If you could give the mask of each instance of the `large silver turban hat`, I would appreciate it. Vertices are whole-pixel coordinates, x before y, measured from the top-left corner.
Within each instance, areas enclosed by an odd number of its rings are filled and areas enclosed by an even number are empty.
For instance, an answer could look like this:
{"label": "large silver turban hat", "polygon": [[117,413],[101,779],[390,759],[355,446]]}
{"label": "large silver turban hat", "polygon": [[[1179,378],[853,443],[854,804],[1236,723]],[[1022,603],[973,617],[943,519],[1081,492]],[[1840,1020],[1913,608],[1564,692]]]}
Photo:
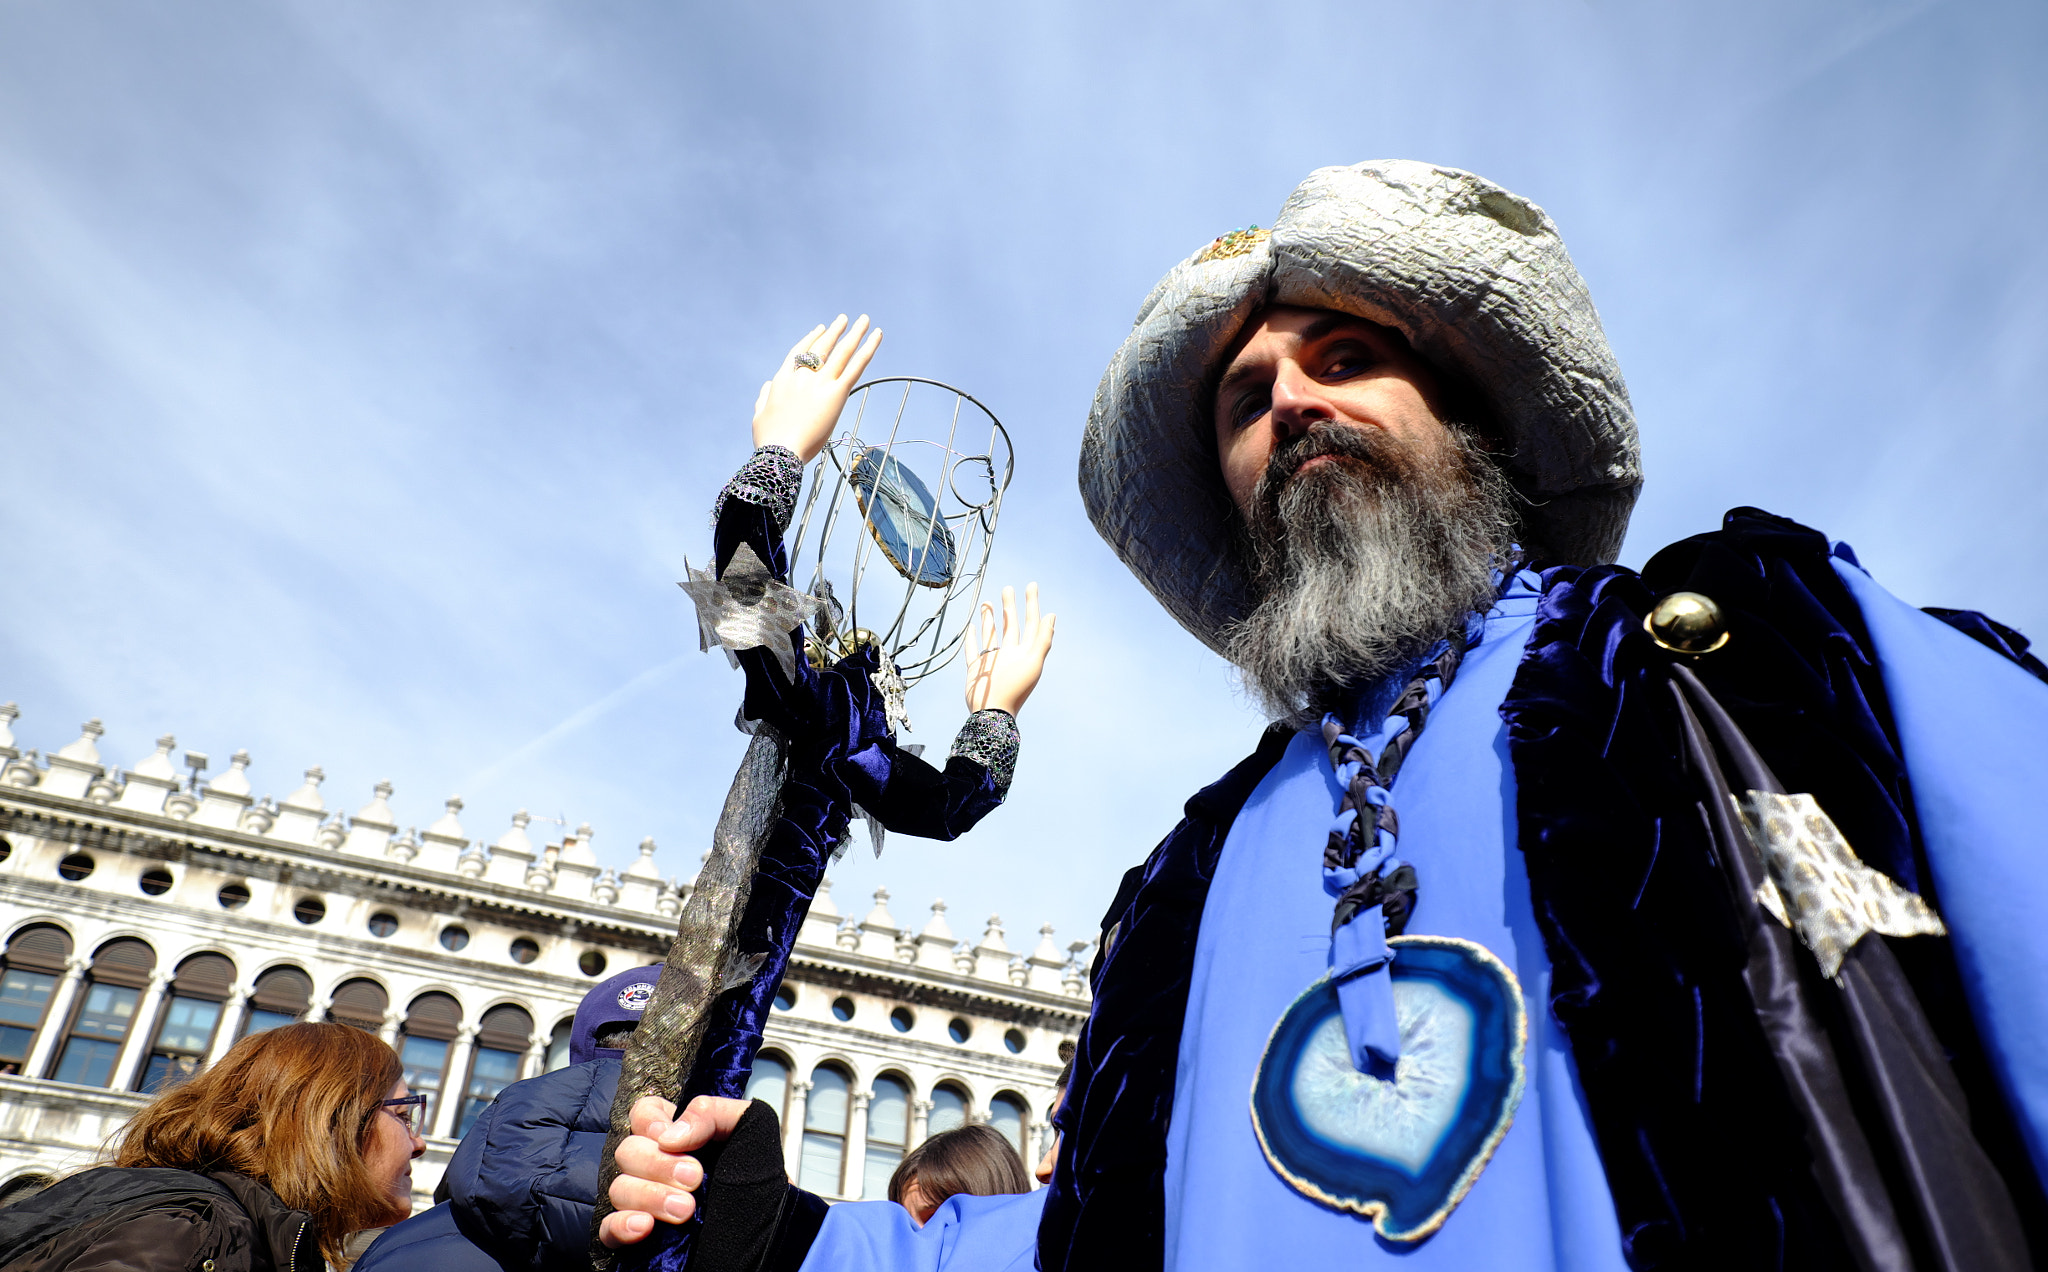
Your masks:
{"label": "large silver turban hat", "polygon": [[1639,447],[1627,391],[1592,302],[1551,219],[1541,208],[1474,174],[1412,161],[1372,161],[1316,170],[1290,195],[1270,229],[1228,233],[1175,267],[1150,294],[1098,387],[1081,449],[1079,486],[1097,531],[1181,624],[1220,653],[1226,628],[1250,610],[1249,583],[1231,548],[1234,512],[1220,477],[1207,398],[1220,359],[1254,313],[1271,304],[1331,309],[1399,329],[1426,361],[1461,380],[1480,397],[1499,431],[1509,478],[1524,498],[1524,545],[1552,562],[1608,562],[1618,552],[1641,481]]}

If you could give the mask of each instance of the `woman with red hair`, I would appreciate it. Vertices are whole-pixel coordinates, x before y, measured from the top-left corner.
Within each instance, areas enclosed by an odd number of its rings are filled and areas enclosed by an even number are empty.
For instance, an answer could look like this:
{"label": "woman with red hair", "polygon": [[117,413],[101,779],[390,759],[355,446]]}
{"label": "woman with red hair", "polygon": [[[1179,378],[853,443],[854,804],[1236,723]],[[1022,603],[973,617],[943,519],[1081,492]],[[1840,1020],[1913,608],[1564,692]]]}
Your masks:
{"label": "woman with red hair", "polygon": [[37,1195],[0,1211],[0,1270],[19,1272],[120,1268],[149,1272],[202,1268],[212,1272],[318,1272],[323,1264],[346,1267],[345,1244],[354,1233],[399,1222],[411,1212],[411,1161],[425,1151],[417,1123],[426,1097],[408,1095],[397,1055],[376,1037],[347,1025],[303,1022],[243,1038],[213,1067],[157,1097],[125,1126],[111,1162],[61,1180]]}

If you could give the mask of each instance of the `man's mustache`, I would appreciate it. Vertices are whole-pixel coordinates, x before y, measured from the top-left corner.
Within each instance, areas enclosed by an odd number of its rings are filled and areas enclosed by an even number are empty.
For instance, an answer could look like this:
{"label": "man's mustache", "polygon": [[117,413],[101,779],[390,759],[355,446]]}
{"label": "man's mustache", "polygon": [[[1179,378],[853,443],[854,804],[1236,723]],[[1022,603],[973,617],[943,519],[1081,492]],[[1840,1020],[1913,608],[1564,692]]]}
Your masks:
{"label": "man's mustache", "polygon": [[1273,497],[1308,463],[1319,458],[1349,459],[1355,461],[1382,479],[1399,477],[1409,468],[1408,457],[1401,445],[1377,429],[1331,423],[1317,425],[1276,447],[1270,456],[1261,483],[1261,492]]}

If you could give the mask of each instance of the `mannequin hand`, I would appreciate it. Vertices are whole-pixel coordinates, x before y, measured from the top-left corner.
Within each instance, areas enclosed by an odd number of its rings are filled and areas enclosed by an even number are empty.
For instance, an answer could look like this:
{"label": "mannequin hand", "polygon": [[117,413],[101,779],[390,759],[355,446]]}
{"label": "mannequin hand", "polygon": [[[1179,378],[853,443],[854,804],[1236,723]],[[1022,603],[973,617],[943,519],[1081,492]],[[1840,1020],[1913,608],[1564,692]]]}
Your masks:
{"label": "mannequin hand", "polygon": [[693,1100],[681,1118],[673,1120],[674,1104],[648,1095],[635,1102],[630,1116],[633,1134],[621,1141],[616,1158],[620,1171],[608,1191],[615,1210],[601,1221],[600,1239],[611,1248],[643,1241],[653,1230],[654,1222],[681,1223],[695,1213],[694,1191],[703,1183],[704,1170],[692,1153],[712,1141],[726,1139],[751,1101],[701,1096]]}
{"label": "mannequin hand", "polygon": [[[755,448],[773,444],[786,447],[806,463],[816,456],[828,440],[851,391],[865,371],[883,336],[879,329],[869,332],[869,318],[862,314],[849,331],[846,316],[841,315],[828,327],[819,325],[794,345],[771,380],[763,384],[754,409],[752,430]],[[819,369],[809,370],[795,365],[796,356],[808,352],[822,360]]]}
{"label": "mannequin hand", "polygon": [[970,712],[995,707],[1016,716],[1038,682],[1053,640],[1056,614],[1040,617],[1036,583],[1026,586],[1025,621],[1018,623],[1014,589],[1006,586],[1002,591],[1003,633],[998,639],[993,608],[984,602],[981,608],[979,652],[969,659],[966,700]]}

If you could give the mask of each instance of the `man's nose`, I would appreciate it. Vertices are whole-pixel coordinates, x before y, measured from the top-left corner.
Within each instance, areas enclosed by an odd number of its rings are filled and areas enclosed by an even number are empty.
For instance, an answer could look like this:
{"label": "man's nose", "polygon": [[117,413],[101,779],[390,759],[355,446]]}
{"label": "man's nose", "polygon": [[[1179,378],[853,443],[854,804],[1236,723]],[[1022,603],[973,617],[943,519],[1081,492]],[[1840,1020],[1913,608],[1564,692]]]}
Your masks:
{"label": "man's nose", "polygon": [[1303,372],[1299,365],[1290,360],[1282,362],[1278,368],[1272,388],[1270,415],[1276,443],[1290,440],[1317,425],[1334,419],[1336,413],[1317,382]]}

